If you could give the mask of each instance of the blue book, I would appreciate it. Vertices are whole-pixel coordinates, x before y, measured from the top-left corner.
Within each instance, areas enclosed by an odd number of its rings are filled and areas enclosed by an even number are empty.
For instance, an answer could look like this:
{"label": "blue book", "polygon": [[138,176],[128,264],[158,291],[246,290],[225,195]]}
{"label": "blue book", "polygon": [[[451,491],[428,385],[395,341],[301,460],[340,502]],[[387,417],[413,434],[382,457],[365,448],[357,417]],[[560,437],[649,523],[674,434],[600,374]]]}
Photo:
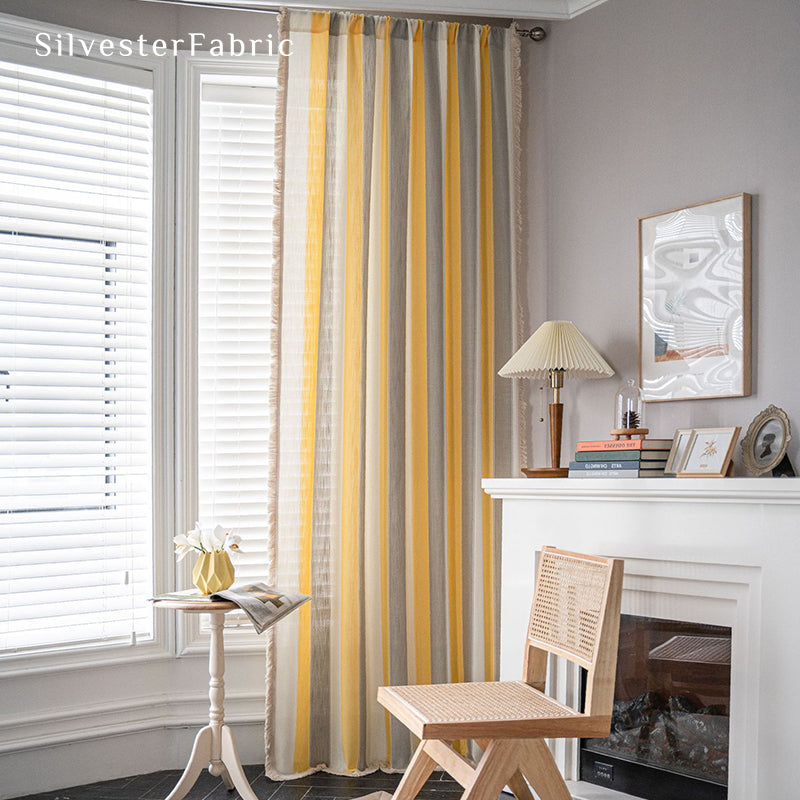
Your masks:
{"label": "blue book", "polygon": [[627,460],[629,461],[599,461],[595,462],[581,461],[571,461],[568,468],[572,471],[609,471],[622,470],[632,472],[636,472],[663,471],[665,465],[661,462],[641,462]]}

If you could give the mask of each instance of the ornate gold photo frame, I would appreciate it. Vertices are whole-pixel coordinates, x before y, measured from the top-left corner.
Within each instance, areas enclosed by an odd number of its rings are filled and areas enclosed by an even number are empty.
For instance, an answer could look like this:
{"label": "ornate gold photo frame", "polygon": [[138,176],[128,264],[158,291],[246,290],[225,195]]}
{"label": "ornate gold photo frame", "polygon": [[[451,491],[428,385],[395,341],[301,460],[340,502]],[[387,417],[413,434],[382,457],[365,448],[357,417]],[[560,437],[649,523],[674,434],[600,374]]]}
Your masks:
{"label": "ornate gold photo frame", "polygon": [[741,443],[742,457],[744,465],[753,475],[760,476],[772,471],[783,461],[791,438],[791,429],[788,417],[783,409],[770,405],[756,416],[751,423]]}

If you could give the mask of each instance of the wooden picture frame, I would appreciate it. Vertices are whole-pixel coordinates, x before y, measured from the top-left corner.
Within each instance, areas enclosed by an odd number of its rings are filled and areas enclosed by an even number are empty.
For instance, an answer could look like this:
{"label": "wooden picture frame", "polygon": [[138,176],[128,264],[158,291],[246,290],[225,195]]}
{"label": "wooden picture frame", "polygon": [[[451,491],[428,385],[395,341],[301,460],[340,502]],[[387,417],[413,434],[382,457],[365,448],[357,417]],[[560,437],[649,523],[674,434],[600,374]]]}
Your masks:
{"label": "wooden picture frame", "polygon": [[742,457],[744,465],[753,475],[760,476],[770,472],[778,466],[785,456],[791,438],[791,428],[788,417],[783,409],[770,405],[756,416],[751,423],[741,443]]}
{"label": "wooden picture frame", "polygon": [[677,472],[677,477],[725,477],[728,473],[736,442],[742,429],[738,426],[733,427],[703,428],[693,429],[682,460]]}
{"label": "wooden picture frame", "polygon": [[665,465],[665,475],[669,475],[673,476],[677,474],[677,470],[681,463],[686,451],[686,447],[690,439],[694,429],[676,429],[674,434],[672,447]]}
{"label": "wooden picture frame", "polygon": [[745,396],[751,394],[751,194],[742,193],[639,218],[639,381],[644,401],[651,402]]}

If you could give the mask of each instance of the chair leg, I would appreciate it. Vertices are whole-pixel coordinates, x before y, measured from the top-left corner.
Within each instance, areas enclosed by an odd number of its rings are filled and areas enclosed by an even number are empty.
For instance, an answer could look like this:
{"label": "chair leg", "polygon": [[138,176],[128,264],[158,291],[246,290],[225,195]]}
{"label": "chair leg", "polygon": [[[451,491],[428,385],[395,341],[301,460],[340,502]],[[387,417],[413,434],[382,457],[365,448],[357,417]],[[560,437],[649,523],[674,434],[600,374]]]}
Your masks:
{"label": "chair leg", "polygon": [[543,739],[531,739],[523,742],[520,765],[523,774],[541,800],[572,800],[572,797],[549,749]]}
{"label": "chair leg", "polygon": [[534,797],[525,778],[520,770],[517,770],[513,776],[508,782],[509,787],[513,793],[517,800],[534,800]]}
{"label": "chair leg", "polygon": [[461,800],[496,800],[505,786],[515,773],[519,765],[520,753],[517,740],[493,740],[488,743],[475,770],[474,777],[470,785],[462,795]]}
{"label": "chair leg", "polygon": [[393,795],[391,800],[412,800],[417,794],[430,776],[437,765],[435,760],[425,751],[425,740],[419,742],[419,744],[404,774]]}
{"label": "chair leg", "polygon": [[[507,784],[513,793],[517,800],[535,800],[535,799],[521,771],[517,770]],[[488,745],[491,740],[483,739],[477,739],[476,742],[481,749],[485,751]]]}

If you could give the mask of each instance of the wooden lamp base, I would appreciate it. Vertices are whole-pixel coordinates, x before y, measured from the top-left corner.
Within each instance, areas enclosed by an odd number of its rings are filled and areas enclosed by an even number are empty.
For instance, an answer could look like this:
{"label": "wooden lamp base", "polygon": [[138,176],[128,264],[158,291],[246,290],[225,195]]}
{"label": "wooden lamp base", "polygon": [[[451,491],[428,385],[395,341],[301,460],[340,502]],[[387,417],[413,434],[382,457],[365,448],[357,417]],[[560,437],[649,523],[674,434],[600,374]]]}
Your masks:
{"label": "wooden lamp base", "polygon": [[522,472],[529,478],[568,478],[569,469],[560,467],[561,445],[563,406],[560,402],[554,402],[549,405],[551,463],[553,466],[546,468],[522,468]]}

